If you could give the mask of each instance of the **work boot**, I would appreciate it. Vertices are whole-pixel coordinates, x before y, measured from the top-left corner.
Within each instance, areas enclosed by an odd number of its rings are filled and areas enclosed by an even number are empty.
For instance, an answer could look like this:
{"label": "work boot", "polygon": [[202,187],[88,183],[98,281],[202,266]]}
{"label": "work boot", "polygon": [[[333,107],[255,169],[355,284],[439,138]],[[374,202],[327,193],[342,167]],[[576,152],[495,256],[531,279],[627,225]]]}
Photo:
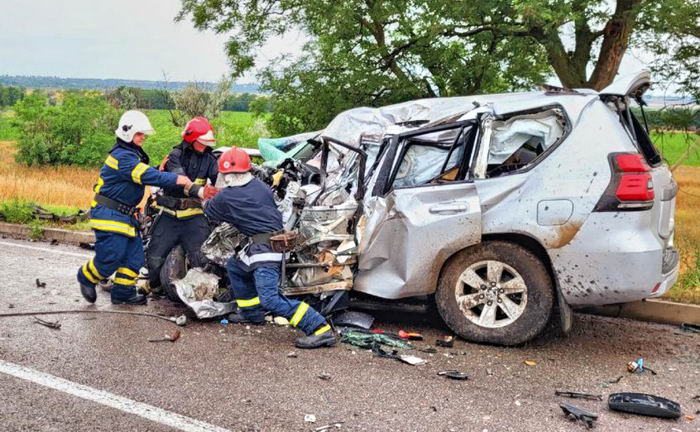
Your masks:
{"label": "work boot", "polygon": [[147,305],[147,296],[134,293],[131,297],[122,299],[117,299],[112,296],[111,302],[115,305]]}
{"label": "work boot", "polygon": [[97,296],[96,291],[94,286],[89,286],[82,283],[80,283],[80,290],[82,295],[85,299],[87,301],[90,303],[95,303]]}
{"label": "work boot", "polygon": [[245,316],[239,312],[232,312],[227,317],[229,323],[236,324],[244,324],[261,325],[265,323],[264,317],[257,319],[250,318]]}
{"label": "work boot", "polygon": [[328,330],[320,334],[313,334],[296,339],[295,344],[296,347],[302,349],[313,349],[322,347],[326,346],[330,347],[336,345],[336,337],[333,331],[329,328]]}

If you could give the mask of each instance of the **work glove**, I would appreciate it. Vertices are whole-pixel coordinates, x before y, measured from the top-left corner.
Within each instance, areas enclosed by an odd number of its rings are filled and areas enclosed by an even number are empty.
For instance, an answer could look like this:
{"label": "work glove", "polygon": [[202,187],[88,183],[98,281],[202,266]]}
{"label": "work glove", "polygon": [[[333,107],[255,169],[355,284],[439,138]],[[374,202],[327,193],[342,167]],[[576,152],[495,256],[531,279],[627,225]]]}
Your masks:
{"label": "work glove", "polygon": [[205,200],[208,200],[214,197],[219,191],[219,189],[215,187],[210,185],[206,185],[203,189],[203,197],[201,197]]}

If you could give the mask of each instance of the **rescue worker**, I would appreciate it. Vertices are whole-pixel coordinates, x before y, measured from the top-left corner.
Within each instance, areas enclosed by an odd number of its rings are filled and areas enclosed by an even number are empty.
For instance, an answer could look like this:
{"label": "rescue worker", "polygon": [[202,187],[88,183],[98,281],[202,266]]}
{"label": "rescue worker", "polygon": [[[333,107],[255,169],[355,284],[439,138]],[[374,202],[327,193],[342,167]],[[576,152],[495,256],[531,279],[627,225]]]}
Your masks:
{"label": "rescue worker", "polygon": [[143,244],[134,215],[137,206],[144,196],[144,185],[153,185],[166,188],[184,187],[186,191],[194,187],[188,176],[161,172],[148,165],[149,159],[142,147],[147,135],[153,134],[154,130],[145,114],[131,109],[122,115],[115,133],[117,138],[114,146],[110,151],[101,170],[98,181],[94,189],[95,196],[92,202],[89,223],[96,236],[95,250],[96,255],[78,270],[77,277],[83,297],[92,304],[96,301],[95,285],[100,281],[109,277],[116,272],[111,291],[111,300],[113,304],[124,304],[139,305],[146,304],[146,296],[137,294],[135,284],[139,271],[144,264],[144,255]]}
{"label": "rescue worker", "polygon": [[218,168],[226,186],[205,205],[205,212],[211,220],[230,223],[248,238],[248,244],[226,264],[231,286],[239,311],[228,316],[229,322],[238,323],[263,324],[265,311],[287,318],[292,326],[298,327],[307,335],[294,341],[297,348],[315,348],[335,345],[336,338],[330,326],[320,314],[306,303],[284,297],[279,292],[280,271],[283,254],[274,252],[270,246],[270,237],[283,229],[282,216],[275,203],[271,189],[250,173],[251,163],[249,156],[242,150],[234,147],[219,157]]}
{"label": "rescue worker", "polygon": [[[152,230],[151,237],[146,253],[150,288],[154,289],[160,286],[160,271],[170,251],[180,243],[183,247],[192,267],[204,267],[207,261],[200,249],[210,233],[210,227],[202,208],[202,202],[198,197],[189,199],[181,188],[166,187],[163,194],[156,198],[157,208],[162,212],[157,218]],[[211,151],[215,141],[212,127],[205,117],[195,117],[187,123],[182,133],[182,142],[170,152],[163,167],[164,171],[187,176],[195,185],[204,186],[203,198],[210,199],[218,192],[214,185],[218,174],[216,157]],[[208,180],[212,185],[206,185]]]}

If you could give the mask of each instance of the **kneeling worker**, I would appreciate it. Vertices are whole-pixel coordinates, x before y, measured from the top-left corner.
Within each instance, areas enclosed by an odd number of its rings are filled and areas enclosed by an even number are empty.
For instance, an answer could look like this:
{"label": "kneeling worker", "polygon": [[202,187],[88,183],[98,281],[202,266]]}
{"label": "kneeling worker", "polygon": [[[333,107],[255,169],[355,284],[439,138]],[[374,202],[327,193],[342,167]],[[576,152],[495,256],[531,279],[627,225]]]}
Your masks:
{"label": "kneeling worker", "polygon": [[218,167],[226,185],[218,194],[205,205],[205,212],[211,220],[230,223],[250,239],[248,244],[238,255],[231,258],[227,264],[227,270],[233,292],[241,312],[229,315],[229,322],[259,324],[264,323],[265,311],[287,318],[292,326],[298,327],[306,333],[305,337],[298,338],[294,344],[299,348],[316,348],[335,345],[336,339],[331,327],[320,314],[306,303],[284,297],[279,292],[280,271],[283,254],[274,252],[270,246],[269,239],[272,234],[281,231],[283,227],[282,217],[275,203],[271,189],[250,173],[251,163],[249,156],[242,150],[234,147],[219,158]]}
{"label": "kneeling worker", "polygon": [[96,301],[95,285],[100,281],[109,277],[116,272],[111,291],[111,300],[113,304],[146,304],[146,296],[137,294],[135,288],[135,281],[144,262],[143,244],[134,215],[136,207],[143,197],[145,185],[173,188],[177,186],[190,190],[194,186],[188,177],[171,173],[164,173],[148,165],[149,159],[142,147],[146,137],[154,132],[149,120],[142,112],[132,110],[124,113],[121,117],[116,132],[116,143],[109,153],[100,173],[90,214],[90,226],[94,230],[96,238],[95,249],[96,255],[79,269],[77,277],[83,297],[92,304]]}

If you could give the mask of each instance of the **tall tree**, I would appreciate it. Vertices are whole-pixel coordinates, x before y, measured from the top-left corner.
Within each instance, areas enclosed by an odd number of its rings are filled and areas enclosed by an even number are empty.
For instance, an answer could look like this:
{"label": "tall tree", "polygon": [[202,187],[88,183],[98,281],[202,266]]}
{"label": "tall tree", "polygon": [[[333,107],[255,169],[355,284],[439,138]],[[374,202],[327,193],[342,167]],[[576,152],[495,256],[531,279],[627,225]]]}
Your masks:
{"label": "tall tree", "polygon": [[[230,34],[227,50],[235,75],[254,67],[254,51],[272,36],[283,35],[292,27],[302,29],[310,38],[300,59],[291,62],[281,59],[261,73],[263,88],[273,93],[273,125],[278,133],[320,127],[339,110],[359,104],[379,105],[411,98],[441,96],[520,89],[541,81],[553,72],[565,86],[601,89],[614,80],[624,54],[631,44],[648,46],[660,53],[659,35],[673,37],[674,50],[663,54],[667,65],[692,56],[693,41],[697,42],[697,24],[700,13],[700,0],[518,0],[343,0],[182,0],[182,8],[177,19],[191,18],[196,28]],[[684,15],[676,13],[681,4]]]}

